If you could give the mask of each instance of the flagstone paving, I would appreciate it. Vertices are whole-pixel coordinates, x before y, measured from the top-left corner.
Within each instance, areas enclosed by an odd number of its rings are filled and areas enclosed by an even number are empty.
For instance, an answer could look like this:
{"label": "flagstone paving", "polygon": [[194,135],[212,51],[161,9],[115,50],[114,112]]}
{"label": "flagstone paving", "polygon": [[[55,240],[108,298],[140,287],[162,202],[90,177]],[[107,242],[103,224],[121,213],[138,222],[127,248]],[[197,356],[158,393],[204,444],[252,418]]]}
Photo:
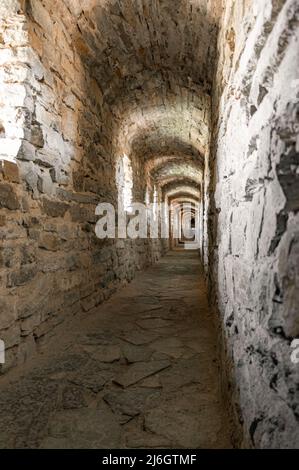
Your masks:
{"label": "flagstone paving", "polygon": [[135,280],[87,316],[78,317],[59,327],[54,337],[42,346],[39,356],[22,368],[16,369],[0,379],[0,448],[227,448],[231,447],[229,422],[219,389],[219,364],[216,352],[216,336],[213,326],[212,315],[207,303],[204,281],[200,272],[197,252],[177,252],[170,253],[154,266],[139,274]]}

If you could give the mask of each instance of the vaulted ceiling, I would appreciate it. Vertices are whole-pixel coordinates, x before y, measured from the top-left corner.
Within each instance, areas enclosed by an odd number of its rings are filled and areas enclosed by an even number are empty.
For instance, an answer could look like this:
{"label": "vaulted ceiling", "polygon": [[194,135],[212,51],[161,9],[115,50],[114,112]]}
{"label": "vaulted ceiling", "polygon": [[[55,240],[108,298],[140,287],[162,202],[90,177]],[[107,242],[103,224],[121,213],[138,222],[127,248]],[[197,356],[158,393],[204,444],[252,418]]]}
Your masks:
{"label": "vaulted ceiling", "polygon": [[205,154],[208,148],[210,111],[210,94],[214,69],[219,1],[212,0],[65,0],[77,23],[73,33],[73,39],[102,92],[102,106],[100,111],[110,133],[111,150],[115,155],[126,154],[132,159],[137,158],[144,162],[146,172],[165,192],[174,190],[175,185],[189,187],[192,194],[201,182]]}

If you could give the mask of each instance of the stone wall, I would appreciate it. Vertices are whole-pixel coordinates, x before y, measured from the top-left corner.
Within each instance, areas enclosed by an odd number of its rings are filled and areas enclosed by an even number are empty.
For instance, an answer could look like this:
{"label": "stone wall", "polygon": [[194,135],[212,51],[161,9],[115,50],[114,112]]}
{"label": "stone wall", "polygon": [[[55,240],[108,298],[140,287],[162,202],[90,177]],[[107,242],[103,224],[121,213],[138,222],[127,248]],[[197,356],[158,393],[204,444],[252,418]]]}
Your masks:
{"label": "stone wall", "polygon": [[[160,257],[166,246],[159,241],[133,240],[99,240],[95,234],[95,207],[99,201],[117,203],[117,193],[115,177],[117,155],[112,150],[110,126],[114,116],[103,115],[102,92],[89,67],[88,60],[81,60],[82,53],[88,59],[88,47],[80,35],[75,19],[66,2],[55,2],[34,0],[21,2],[6,0],[0,27],[0,100],[1,104],[0,141],[1,166],[0,179],[0,235],[1,239],[0,270],[1,285],[0,298],[0,338],[6,342],[6,363],[2,371],[25,360],[36,352],[40,340],[68,316],[88,311],[110,296],[118,286],[132,279],[136,272]],[[138,180],[137,193],[147,186],[138,166],[133,163],[133,180]]]}
{"label": "stone wall", "polygon": [[218,61],[213,100],[214,127],[209,165],[206,172],[207,196],[206,232],[207,236],[205,263],[209,270],[211,297],[217,296],[221,325],[224,354],[223,375],[230,388],[235,416],[240,428],[239,438],[244,446],[267,447],[298,447],[299,420],[298,397],[299,367],[291,362],[291,340],[299,335],[298,297],[299,257],[298,126],[299,69],[298,40],[299,5],[297,0],[225,1],[218,42]]}
{"label": "stone wall", "polygon": [[[0,240],[0,337],[6,344],[6,368],[22,362],[36,351],[40,340],[68,316],[88,311],[110,296],[120,285],[132,279],[136,271],[155,261],[168,247],[163,241],[99,240],[95,235],[95,208],[98,202],[118,203],[116,164],[124,154],[130,159],[133,177],[133,200],[144,202],[147,189],[152,198],[155,189],[162,198],[200,198],[203,186],[206,198],[201,200],[203,213],[203,257],[212,299],[217,299],[223,356],[223,381],[232,395],[232,410],[239,428],[236,439],[245,446],[268,447],[294,447],[298,441],[298,366],[291,363],[291,340],[299,335],[298,306],[298,92],[298,0],[288,0],[212,0],[147,2],[90,0],[2,0],[0,7]],[[218,41],[218,56],[215,62],[216,31],[221,12]],[[214,63],[217,68],[212,86]]]}

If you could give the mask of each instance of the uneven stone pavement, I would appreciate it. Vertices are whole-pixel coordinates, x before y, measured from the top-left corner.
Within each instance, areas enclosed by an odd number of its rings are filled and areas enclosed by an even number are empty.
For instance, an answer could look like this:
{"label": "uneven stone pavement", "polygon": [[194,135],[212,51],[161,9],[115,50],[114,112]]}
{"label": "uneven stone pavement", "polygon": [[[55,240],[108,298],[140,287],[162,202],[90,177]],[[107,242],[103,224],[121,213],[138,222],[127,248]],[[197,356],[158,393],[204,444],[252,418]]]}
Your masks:
{"label": "uneven stone pavement", "polygon": [[220,395],[218,383],[219,371],[211,313],[208,308],[204,283],[201,277],[197,252],[170,252],[154,266],[139,274],[135,280],[87,316],[74,318],[55,332],[55,336],[44,345],[39,356],[22,369],[18,368],[0,379],[0,448],[226,448],[231,447],[228,421]]}

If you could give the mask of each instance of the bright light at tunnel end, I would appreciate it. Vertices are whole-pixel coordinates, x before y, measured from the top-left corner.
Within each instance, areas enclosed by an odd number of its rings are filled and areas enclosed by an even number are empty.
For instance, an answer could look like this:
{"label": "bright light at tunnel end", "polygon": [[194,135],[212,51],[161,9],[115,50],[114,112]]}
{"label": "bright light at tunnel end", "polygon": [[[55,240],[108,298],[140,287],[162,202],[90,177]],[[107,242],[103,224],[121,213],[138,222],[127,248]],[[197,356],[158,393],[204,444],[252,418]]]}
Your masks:
{"label": "bright light at tunnel end", "polygon": [[117,238],[122,239],[167,239],[171,238],[180,240],[185,249],[195,249],[199,248],[199,204],[193,203],[184,203],[176,206],[163,203],[159,203],[146,204],[135,202],[125,209],[120,204],[116,209],[111,203],[99,203],[96,208],[95,214],[100,217],[96,224],[95,230],[96,236],[100,239],[108,238],[113,239]]}

